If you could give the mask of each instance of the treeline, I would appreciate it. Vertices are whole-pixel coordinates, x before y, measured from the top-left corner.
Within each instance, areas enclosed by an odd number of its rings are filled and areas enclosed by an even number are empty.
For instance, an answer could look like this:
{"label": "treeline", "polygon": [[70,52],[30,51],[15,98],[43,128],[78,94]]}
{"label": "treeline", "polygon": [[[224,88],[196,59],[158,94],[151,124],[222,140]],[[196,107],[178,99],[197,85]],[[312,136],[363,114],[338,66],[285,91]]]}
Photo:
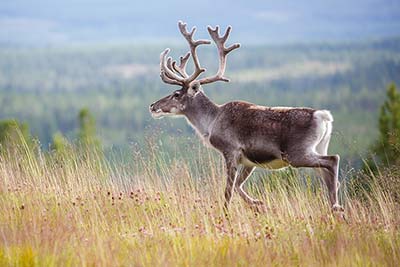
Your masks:
{"label": "treeline", "polygon": [[[70,140],[64,136],[60,131],[53,134],[49,152],[59,155],[65,156],[72,150],[77,148],[85,152],[92,151],[97,153],[102,153],[102,146],[100,141],[97,136],[96,123],[95,118],[87,108],[82,108],[76,118],[79,124],[78,133],[74,139]],[[6,120],[0,120],[0,154],[13,154],[19,150],[25,151],[24,154],[28,151],[33,152],[36,150],[42,150],[39,140],[30,132],[29,125],[26,123],[22,123],[14,119],[8,119]]]}
{"label": "treeline", "polygon": [[[52,143],[54,134],[60,132],[70,141],[78,136],[79,123],[76,117],[82,107],[87,107],[97,119],[99,139],[105,147],[117,146],[126,147],[133,143],[141,143],[147,134],[156,132],[161,135],[184,139],[193,133],[184,120],[153,120],[148,113],[148,105],[176,88],[162,83],[159,78],[159,53],[164,46],[93,46],[43,49],[5,48],[0,49],[0,119],[16,119],[29,124],[32,134],[38,137],[43,148],[48,149]],[[228,59],[227,76],[231,78],[231,84],[219,83],[204,87],[205,92],[216,102],[221,104],[234,99],[242,99],[263,105],[296,106],[310,106],[316,108],[330,109],[335,117],[332,151],[343,154],[346,159],[358,158],[378,135],[378,130],[372,122],[376,121],[379,107],[385,96],[385,87],[392,82],[400,84],[400,40],[395,39],[387,41],[358,44],[314,45],[305,45],[278,47],[263,46],[240,49]],[[207,67],[211,73],[216,70],[217,62],[214,48],[201,49],[200,58],[203,66]],[[185,51],[187,47],[173,47],[173,55],[177,56]]]}

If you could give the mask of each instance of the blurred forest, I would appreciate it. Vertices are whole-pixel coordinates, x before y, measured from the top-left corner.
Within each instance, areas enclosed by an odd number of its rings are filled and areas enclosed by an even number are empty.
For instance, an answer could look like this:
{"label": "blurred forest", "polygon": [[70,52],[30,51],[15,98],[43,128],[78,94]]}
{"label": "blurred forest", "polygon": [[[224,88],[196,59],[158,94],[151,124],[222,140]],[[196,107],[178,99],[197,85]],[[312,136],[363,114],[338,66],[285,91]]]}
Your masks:
{"label": "blurred forest", "polygon": [[[51,47],[20,47],[3,45],[0,49],[0,120],[13,119],[29,125],[32,135],[37,137],[44,149],[50,148],[53,136],[62,134],[72,141],[79,137],[79,111],[87,107],[96,119],[98,137],[105,148],[129,151],[134,143],[140,147],[146,137],[153,136],[162,139],[168,148],[168,141],[176,143],[185,142],[195,134],[183,119],[153,120],[148,111],[148,105],[177,88],[161,83],[159,76],[159,54],[167,45],[152,45],[106,44],[102,45],[87,44]],[[273,46],[266,45],[242,47],[228,58],[227,76],[232,79],[230,83],[220,83],[204,86],[205,93],[217,103],[221,104],[231,100],[239,99],[269,106],[305,106],[331,110],[335,118],[333,138],[330,151],[338,153],[347,161],[357,164],[378,135],[378,121],[379,109],[384,99],[387,86],[393,82],[400,85],[400,37],[364,42],[346,42]],[[217,58],[215,48],[211,46],[199,50],[201,64],[208,69],[208,73],[213,73],[217,67]],[[170,47],[175,58],[187,51],[185,46]]]}

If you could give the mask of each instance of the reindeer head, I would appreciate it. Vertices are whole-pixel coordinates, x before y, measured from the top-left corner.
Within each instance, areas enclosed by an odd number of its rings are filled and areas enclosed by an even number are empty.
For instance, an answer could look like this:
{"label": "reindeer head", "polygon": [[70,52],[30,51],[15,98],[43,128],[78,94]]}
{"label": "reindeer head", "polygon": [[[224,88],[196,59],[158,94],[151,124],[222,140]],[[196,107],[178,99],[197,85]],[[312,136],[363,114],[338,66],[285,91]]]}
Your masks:
{"label": "reindeer head", "polygon": [[[214,29],[209,26],[208,31],[211,37],[217,46],[219,57],[219,68],[217,72],[214,76],[206,77],[199,79],[197,78],[207,69],[201,68],[197,55],[196,49],[199,45],[212,43],[208,40],[194,40],[193,38],[196,28],[192,28],[191,33],[186,30],[186,23],[179,21],[178,26],[180,31],[189,44],[190,50],[185,56],[181,56],[179,66],[176,61],[173,61],[171,57],[166,58],[170,50],[168,48],[160,54],[160,77],[164,83],[181,86],[180,89],[150,105],[150,111],[153,117],[158,118],[167,115],[183,115],[186,108],[195,98],[198,93],[201,92],[201,85],[219,81],[229,82],[229,80],[223,76],[225,71],[226,65],[227,54],[235,49],[239,48],[241,44],[234,44],[229,47],[225,47],[225,43],[231,31],[231,26],[228,27],[224,35],[220,36],[218,25]],[[191,55],[194,65],[194,72],[189,76],[186,71],[186,64]]]}

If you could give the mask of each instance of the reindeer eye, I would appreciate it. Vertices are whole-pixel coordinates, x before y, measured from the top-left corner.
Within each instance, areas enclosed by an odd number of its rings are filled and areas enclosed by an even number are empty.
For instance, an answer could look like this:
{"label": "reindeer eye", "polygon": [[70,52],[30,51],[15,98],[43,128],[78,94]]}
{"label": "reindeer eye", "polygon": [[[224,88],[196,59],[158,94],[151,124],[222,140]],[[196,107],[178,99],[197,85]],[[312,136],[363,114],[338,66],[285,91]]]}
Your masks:
{"label": "reindeer eye", "polygon": [[174,98],[177,98],[181,95],[177,92],[175,92],[173,95]]}

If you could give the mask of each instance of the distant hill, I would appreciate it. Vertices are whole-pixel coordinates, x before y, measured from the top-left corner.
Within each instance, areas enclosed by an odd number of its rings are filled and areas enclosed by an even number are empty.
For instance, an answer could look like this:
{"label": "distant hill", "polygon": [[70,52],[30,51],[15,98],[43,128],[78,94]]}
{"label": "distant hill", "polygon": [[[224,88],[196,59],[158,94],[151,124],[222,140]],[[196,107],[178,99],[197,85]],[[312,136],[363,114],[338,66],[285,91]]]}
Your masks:
{"label": "distant hill", "polygon": [[193,2],[173,0],[165,1],[148,0],[144,1],[126,0],[13,0],[0,2],[0,43],[12,45],[34,45],[89,42],[119,42],[123,41],[154,42],[181,40],[176,27],[177,20],[186,20],[190,26],[198,25],[200,36],[205,36],[207,24],[233,25],[232,38],[243,43],[274,43],[353,40],[370,39],[400,35],[400,0],[355,0],[351,1],[339,0],[320,1],[316,0],[280,1],[238,1],[222,0],[216,1],[206,0]]}

